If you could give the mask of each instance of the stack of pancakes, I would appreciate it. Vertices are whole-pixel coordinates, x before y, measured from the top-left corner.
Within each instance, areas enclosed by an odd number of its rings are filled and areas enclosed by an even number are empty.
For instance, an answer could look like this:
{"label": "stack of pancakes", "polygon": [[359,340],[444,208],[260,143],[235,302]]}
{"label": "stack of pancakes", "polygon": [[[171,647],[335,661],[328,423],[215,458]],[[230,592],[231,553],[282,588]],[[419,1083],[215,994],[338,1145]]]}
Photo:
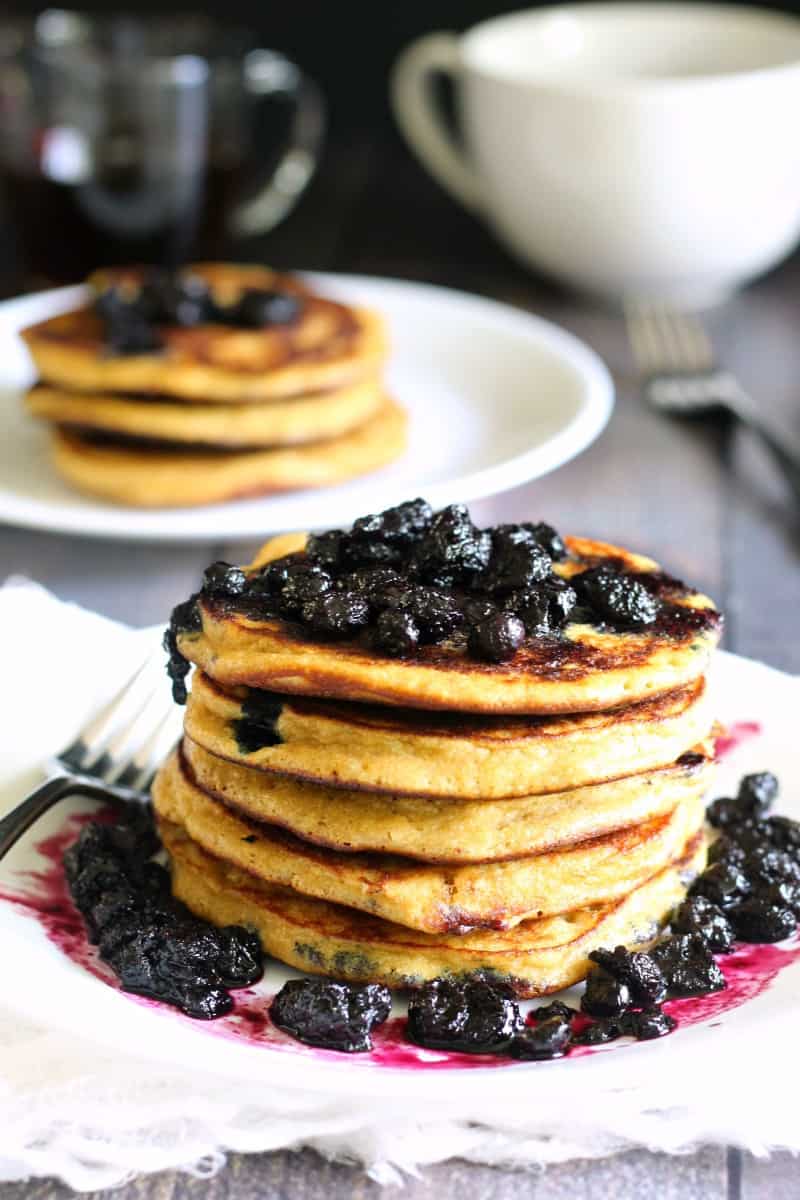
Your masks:
{"label": "stack of pancakes", "polygon": [[[563,578],[603,562],[648,579],[665,600],[662,617],[648,629],[620,633],[585,623],[569,623],[558,638],[529,639],[506,663],[478,662],[457,640],[420,648],[413,657],[392,660],[366,638],[327,642],[295,625],[201,593],[198,616],[176,635],[179,652],[195,666],[182,743],[155,779],[154,803],[177,895],[205,919],[255,927],[268,953],[298,969],[342,979],[412,987],[439,976],[477,973],[502,981],[521,997],[553,992],[585,977],[593,948],[649,942],[705,861],[704,798],[713,766],[712,723],[703,675],[720,630],[711,602],[659,573],[655,563],[606,544],[567,538],[570,556],[553,568]],[[249,572],[291,552],[302,558],[303,537],[273,539]]]}
{"label": "stack of pancakes", "polygon": [[[79,489],[118,503],[152,507],[197,505],[285,490],[333,484],[374,470],[398,457],[405,445],[405,414],[385,393],[381,375],[387,347],[380,315],[318,296],[297,280],[261,267],[202,263],[187,269],[170,287],[171,310],[143,317],[142,289],[152,289],[147,271],[135,267],[99,272],[88,281],[96,302],[29,327],[22,334],[41,378],[25,397],[29,412],[53,425],[53,457],[59,473]],[[278,299],[272,310],[288,312],[287,320],[229,319],[245,294]],[[135,332],[151,329],[155,338],[125,343],[125,305]],[[109,332],[107,312],[120,318],[123,327]]]}

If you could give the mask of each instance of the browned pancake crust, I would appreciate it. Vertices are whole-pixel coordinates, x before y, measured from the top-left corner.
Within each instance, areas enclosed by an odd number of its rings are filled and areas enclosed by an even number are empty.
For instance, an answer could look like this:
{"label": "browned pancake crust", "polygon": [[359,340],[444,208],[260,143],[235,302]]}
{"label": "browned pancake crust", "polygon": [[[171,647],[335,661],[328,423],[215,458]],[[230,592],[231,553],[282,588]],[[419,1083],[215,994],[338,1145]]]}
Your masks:
{"label": "browned pancake crust", "polygon": [[[376,371],[386,352],[385,330],[376,313],[320,297],[294,278],[262,267],[214,263],[192,265],[191,273],[204,278],[221,303],[235,299],[245,288],[279,289],[304,297],[302,316],[291,324],[252,329],[206,324],[190,328],[160,325],[158,329],[166,347],[160,353],[129,356],[109,356],[105,347],[103,323],[88,307],[54,317],[23,330],[21,334],[43,379],[64,387],[92,391],[152,392],[186,397],[198,402],[215,403],[262,400],[335,386]],[[114,284],[136,286],[143,277],[144,268],[121,268],[99,272],[89,281],[99,288]]]}
{"label": "browned pancake crust", "polygon": [[407,422],[405,411],[388,398],[383,407],[359,428],[332,440],[299,446],[243,451],[178,450],[135,447],[95,440],[57,429],[53,433],[53,456],[56,468],[68,482],[81,490],[119,504],[141,507],[188,507],[312,487],[325,487],[377,470],[397,458],[405,450]]}
{"label": "browned pancake crust", "polygon": [[171,861],[174,893],[197,914],[218,924],[243,923],[257,929],[267,953],[300,970],[355,982],[379,982],[391,987],[417,987],[438,976],[485,974],[506,984],[517,996],[524,998],[555,992],[584,978],[591,966],[588,953],[604,945],[647,945],[705,862],[705,836],[701,833],[692,838],[672,864],[628,895],[607,905],[592,906],[566,914],[527,921],[507,931],[481,931],[465,934],[427,934],[406,929],[349,908],[302,896],[286,888],[263,882],[208,855],[171,822],[159,821],[160,832]]}
{"label": "browned pancake crust", "polygon": [[392,794],[484,800],[553,793],[669,765],[691,745],[706,738],[713,726],[703,678],[675,692],[607,712],[568,717],[499,717],[394,708],[284,696],[274,726],[277,743],[243,751],[236,739],[236,722],[243,717],[242,701],[260,696],[243,688],[225,690],[202,672],[195,673],[184,722],[187,735],[215,756],[269,773],[283,774],[332,787]]}

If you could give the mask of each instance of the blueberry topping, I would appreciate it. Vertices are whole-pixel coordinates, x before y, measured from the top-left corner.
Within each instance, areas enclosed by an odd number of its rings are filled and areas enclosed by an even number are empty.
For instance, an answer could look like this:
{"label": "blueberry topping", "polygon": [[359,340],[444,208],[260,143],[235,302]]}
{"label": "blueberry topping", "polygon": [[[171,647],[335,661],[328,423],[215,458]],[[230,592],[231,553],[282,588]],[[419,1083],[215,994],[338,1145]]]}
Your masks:
{"label": "blueberry topping", "polygon": [[655,622],[659,609],[659,602],[644,586],[640,581],[606,566],[597,566],[574,576],[571,581],[580,599],[587,603],[593,611],[610,624],[625,627],[647,626]]}
{"label": "blueberry topping", "polygon": [[369,605],[366,600],[352,592],[339,593],[327,592],[305,602],[302,608],[302,619],[304,624],[317,633],[333,637],[351,637],[368,624],[370,613]]}
{"label": "blueberry topping", "polygon": [[678,997],[697,996],[724,989],[726,985],[723,973],[702,938],[692,934],[680,934],[661,940],[649,953],[656,960],[666,979],[670,996]]}
{"label": "blueberry topping", "polygon": [[626,1013],[623,1019],[622,1031],[638,1040],[650,1040],[666,1036],[676,1028],[676,1020],[656,1005],[642,1010]]}
{"label": "blueberry topping", "polygon": [[250,327],[259,327],[289,324],[297,320],[302,310],[302,301],[298,296],[281,291],[265,289],[246,289],[229,315],[229,320],[238,325]]}
{"label": "blueberry topping", "polygon": [[692,883],[689,894],[693,896],[702,896],[724,909],[741,902],[751,892],[751,886],[747,877],[736,864],[723,861],[712,864]]}
{"label": "blueberry topping", "polygon": [[546,1021],[554,1017],[558,1017],[568,1021],[572,1019],[576,1014],[576,1010],[570,1006],[560,1001],[554,1001],[546,1005],[543,1005],[532,1011],[530,1015],[538,1021]]}
{"label": "blueberry topping", "polygon": [[727,912],[737,939],[750,943],[774,943],[789,937],[796,932],[798,923],[795,913],[789,908],[773,903],[769,899],[756,896],[744,901]]}
{"label": "blueberry topping", "polygon": [[621,945],[612,950],[599,949],[589,954],[590,960],[596,963],[608,974],[627,986],[630,991],[633,1003],[637,1005],[652,1005],[664,999],[667,991],[666,981],[659,966],[649,954],[637,951],[631,952]]}
{"label": "blueberry topping", "polygon": [[480,622],[469,633],[469,649],[477,657],[486,661],[498,663],[511,659],[524,641],[526,631],[525,626],[519,618],[507,613],[498,613]]}
{"label": "blueberry topping", "polygon": [[509,1047],[510,1056],[517,1059],[531,1061],[539,1061],[556,1059],[564,1056],[571,1037],[570,1021],[558,1016],[554,1016],[540,1021],[533,1027],[528,1026],[514,1038]]}
{"label": "blueberry topping", "polygon": [[239,926],[216,927],[193,916],[186,907],[170,896],[168,873],[148,858],[158,846],[149,811],[139,804],[128,808],[124,822],[116,827],[89,823],[64,857],[65,872],[73,899],[84,919],[91,939],[98,944],[101,957],[112,967],[123,989],[164,1001],[199,1019],[209,1019],[226,1014],[233,1006],[227,988],[251,986],[263,972],[263,955],[257,935]]}
{"label": "blueberry topping", "polygon": [[482,981],[461,982],[445,979],[437,979],[427,984],[411,997],[408,1010],[407,1036],[413,1042],[429,1048],[470,1053],[497,1053],[506,1049],[524,1026],[517,1004],[490,984]]}
{"label": "blueberry topping", "polygon": [[180,633],[190,633],[199,632],[202,628],[202,621],[198,605],[199,593],[196,593],[186,601],[176,606],[171,615],[170,623],[165,631],[162,644],[168,656],[167,672],[172,682],[172,692],[174,701],[179,704],[186,704],[187,694],[185,680],[192,666],[178,649],[177,638]]}
{"label": "blueberry topping", "polygon": [[602,969],[590,971],[586,981],[586,988],[581,999],[581,1009],[586,1014],[599,1017],[615,1017],[625,1011],[634,1001],[629,987],[620,980],[608,974]]}
{"label": "blueberry topping", "polygon": [[420,643],[420,629],[411,615],[401,609],[383,611],[378,619],[375,634],[375,644],[379,649],[393,657],[406,658],[413,655]]}
{"label": "blueberry topping", "polygon": [[435,516],[428,530],[414,549],[413,560],[422,578],[436,586],[451,587],[456,584],[467,584],[487,569],[492,551],[492,535],[480,531],[472,522],[465,506],[456,504],[444,509]]}
{"label": "blueberry topping", "polygon": [[372,984],[360,986],[335,981],[303,979],[287,981],[270,1004],[270,1015],[274,1024],[306,1044],[349,1053],[372,1050],[371,1031],[387,1019],[391,1009],[391,996],[387,988]]}
{"label": "blueberry topping", "polygon": [[611,1017],[595,1021],[584,1028],[578,1033],[573,1035],[573,1044],[580,1046],[592,1046],[606,1044],[617,1039],[623,1035],[623,1029],[619,1018]]}
{"label": "blueberry topping", "polygon": [[502,593],[527,588],[548,578],[551,572],[552,561],[530,531],[523,526],[500,526],[492,532],[492,552],[486,584],[492,592]]}
{"label": "blueberry topping", "polygon": [[694,896],[688,898],[680,905],[672,919],[671,926],[674,933],[694,935],[702,939],[709,950],[718,953],[728,952],[732,948],[734,940],[734,932],[728,916],[722,909],[703,896]]}
{"label": "blueberry topping", "polygon": [[223,561],[217,561],[209,566],[204,573],[202,585],[202,594],[207,596],[238,597],[244,592],[246,585],[246,577],[244,571],[240,568]]}

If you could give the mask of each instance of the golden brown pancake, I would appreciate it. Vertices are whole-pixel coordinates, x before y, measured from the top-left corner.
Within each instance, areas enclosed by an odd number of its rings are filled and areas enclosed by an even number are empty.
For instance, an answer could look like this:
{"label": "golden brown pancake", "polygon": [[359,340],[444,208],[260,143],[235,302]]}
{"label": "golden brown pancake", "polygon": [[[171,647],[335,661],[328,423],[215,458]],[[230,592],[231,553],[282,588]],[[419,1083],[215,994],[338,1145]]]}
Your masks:
{"label": "golden brown pancake", "polygon": [[408,795],[490,799],[562,791],[668,765],[711,732],[712,719],[703,678],[675,692],[617,710],[572,717],[487,717],[437,713],[270,694],[267,699],[278,707],[279,715],[270,725],[276,744],[246,749],[236,736],[247,712],[256,711],[263,694],[240,688],[228,693],[202,672],[195,672],[184,725],[192,740],[217,756],[241,764],[333,786]]}
{"label": "golden brown pancake", "polygon": [[681,850],[674,862],[624,897],[610,903],[582,908],[567,914],[530,920],[504,931],[478,931],[462,935],[420,933],[341,906],[302,896],[287,888],[259,881],[250,873],[224,863],[187,838],[183,830],[161,818],[158,826],[170,858],[174,893],[198,915],[219,925],[238,923],[257,929],[266,952],[299,970],[357,982],[378,982],[393,987],[416,987],[443,975],[460,976],[479,972],[506,983],[520,998],[555,992],[584,978],[591,965],[587,954],[600,947],[623,944],[629,947],[650,944],[673,907],[682,899],[689,881],[704,867],[706,854],[705,835],[697,833]]}
{"label": "golden brown pancake", "polygon": [[143,507],[188,507],[297,489],[329,486],[383,467],[403,453],[406,442],[406,415],[398,405],[388,399],[378,413],[354,431],[333,439],[297,447],[246,451],[197,452],[155,449],[101,442],[58,429],[53,433],[53,455],[56,468],[67,481],[85,492],[119,504]]}
{"label": "golden brown pancake", "polygon": [[[205,280],[219,303],[231,303],[247,288],[283,290],[304,297],[302,316],[291,324],[254,329],[207,324],[191,327],[157,326],[165,346],[159,353],[115,356],[107,353],[102,320],[87,308],[56,316],[21,331],[41,378],[53,384],[80,391],[147,393],[177,396],[207,403],[255,401],[315,392],[374,375],[386,353],[386,339],[382,319],[374,312],[319,297],[294,277],[278,274],[265,267],[218,263],[190,265],[188,272]],[[89,283],[98,291],[115,284],[135,290],[144,277],[144,269],[132,267],[101,271],[92,276]]]}
{"label": "golden brown pancake", "polygon": [[[510,661],[497,664],[482,662],[467,654],[462,633],[442,644],[420,648],[411,659],[396,659],[377,652],[366,640],[328,643],[311,637],[298,626],[276,618],[257,620],[207,599],[201,600],[202,632],[179,634],[180,651],[224,687],[244,686],[280,692],[406,707],[485,713],[578,713],[610,709],[681,688],[702,676],[720,634],[720,619],[710,599],[662,576],[655,561],[609,544],[576,537],[566,539],[572,558],[554,563],[553,571],[563,579],[602,562],[631,573],[649,573],[665,604],[655,622],[638,631],[610,632],[592,625],[569,623],[558,637],[528,638]],[[256,561],[261,563],[286,552],[284,539],[266,545]]]}
{"label": "golden brown pancake", "polygon": [[502,800],[465,800],[395,795],[333,789],[284,776],[252,770],[217,758],[186,737],[183,742],[183,753],[195,783],[204,793],[251,820],[274,824],[317,846],[347,851],[378,852],[445,864],[479,863],[529,856],[639,825],[670,812],[678,803],[705,795],[715,770],[711,745],[699,746],[669,766],[567,791]]}
{"label": "golden brown pancake", "polygon": [[34,416],[80,432],[89,430],[172,443],[186,443],[189,447],[238,449],[319,442],[344,435],[370,419],[386,403],[381,383],[376,378],[367,378],[331,391],[252,404],[224,405],[192,403],[152,397],[116,396],[112,394],[69,391],[44,384],[35,385],[25,396],[26,408]]}
{"label": "golden brown pancake", "polygon": [[665,867],[704,823],[702,799],[686,800],[669,812],[638,826],[526,858],[461,866],[432,865],[388,855],[344,853],[314,846],[271,826],[244,819],[199,789],[178,754],[173,754],[157,775],[152,792],[155,811],[161,819],[182,826],[190,838],[210,854],[269,883],[281,885],[299,893],[360,910],[412,929],[433,933],[480,928],[507,929],[526,919],[610,901],[627,894]]}

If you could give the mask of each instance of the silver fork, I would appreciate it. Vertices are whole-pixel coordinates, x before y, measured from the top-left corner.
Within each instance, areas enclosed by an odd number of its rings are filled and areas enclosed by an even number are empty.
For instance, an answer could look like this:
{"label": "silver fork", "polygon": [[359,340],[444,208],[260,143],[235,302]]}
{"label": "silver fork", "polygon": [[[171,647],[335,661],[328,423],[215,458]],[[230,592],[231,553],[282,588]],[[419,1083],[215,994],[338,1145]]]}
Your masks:
{"label": "silver fork", "polygon": [[756,434],[770,451],[800,504],[800,441],[791,431],[778,428],[765,419],[759,407],[742,387],[734,375],[720,364],[715,355],[710,338],[697,318],[658,303],[627,303],[625,312],[628,334],[635,362],[643,375],[642,390],[647,400],[658,410],[681,416],[701,415],[717,409],[729,413]]}
{"label": "silver fork", "polygon": [[65,796],[78,794],[108,801],[142,801],[149,790],[156,768],[179,738],[182,716],[172,701],[164,670],[164,654],[159,650],[152,653],[106,707],[85,726],[73,743],[44,765],[48,780],[0,821],[0,860],[29,827]]}

